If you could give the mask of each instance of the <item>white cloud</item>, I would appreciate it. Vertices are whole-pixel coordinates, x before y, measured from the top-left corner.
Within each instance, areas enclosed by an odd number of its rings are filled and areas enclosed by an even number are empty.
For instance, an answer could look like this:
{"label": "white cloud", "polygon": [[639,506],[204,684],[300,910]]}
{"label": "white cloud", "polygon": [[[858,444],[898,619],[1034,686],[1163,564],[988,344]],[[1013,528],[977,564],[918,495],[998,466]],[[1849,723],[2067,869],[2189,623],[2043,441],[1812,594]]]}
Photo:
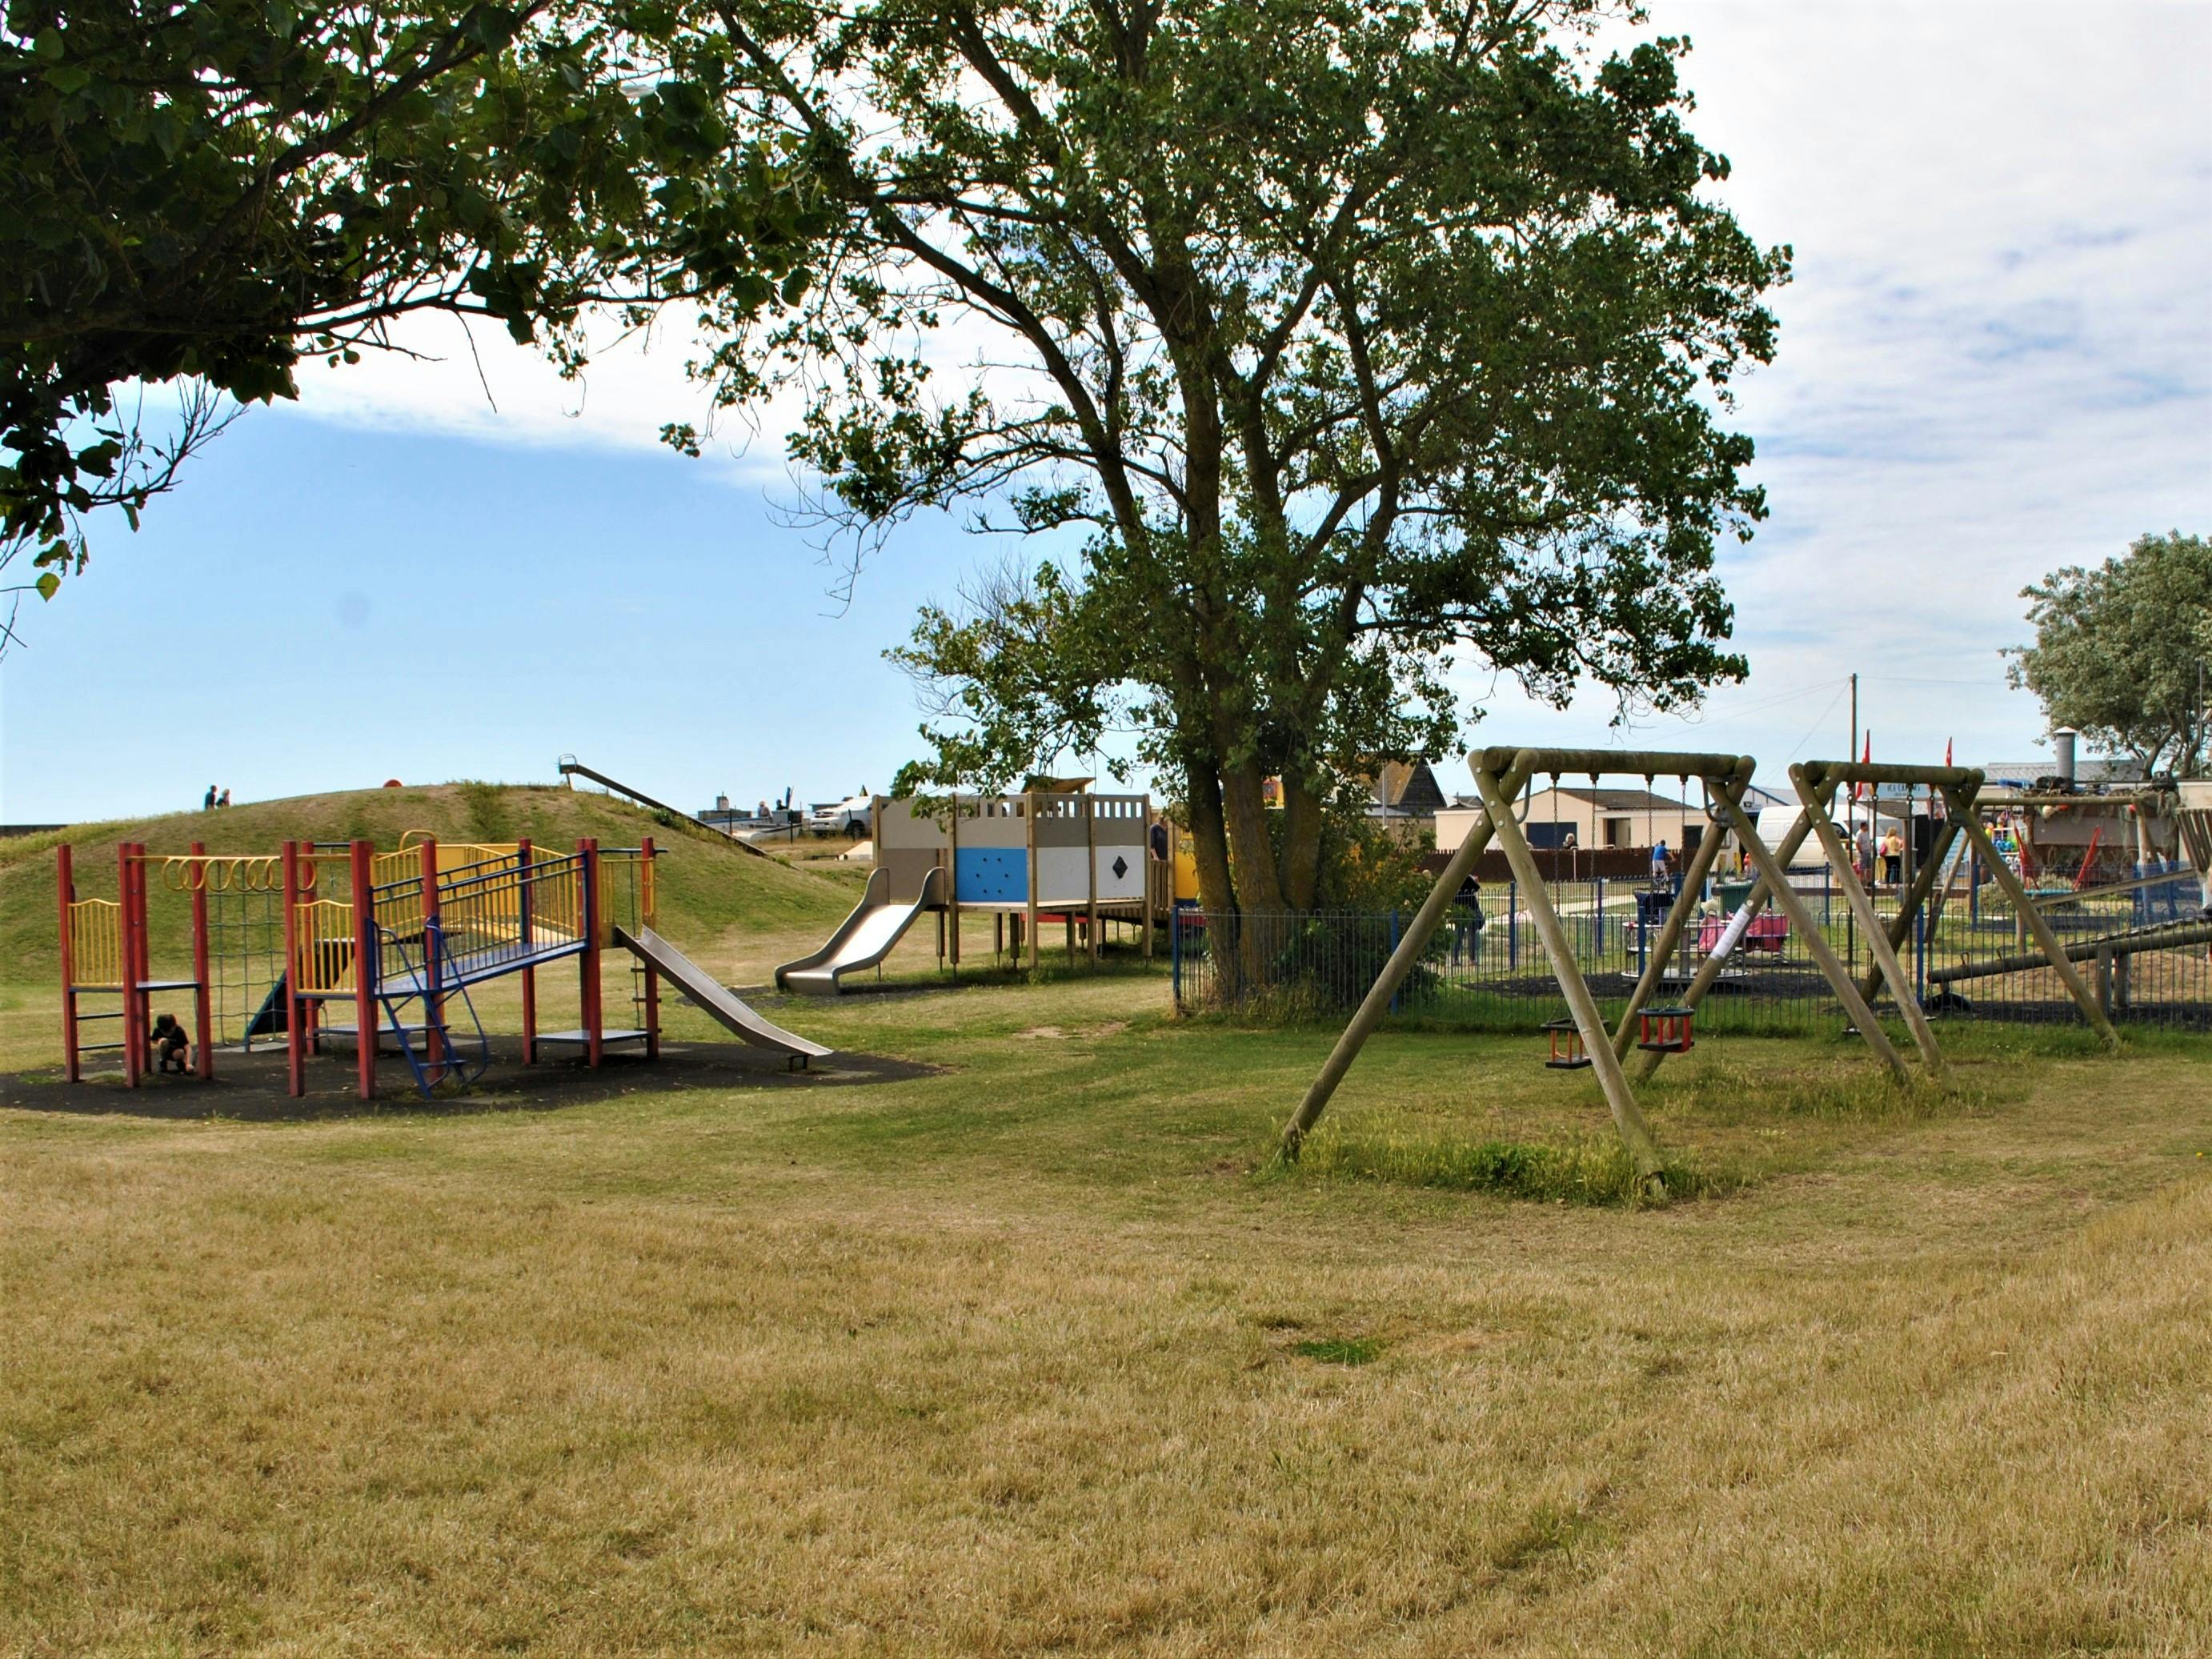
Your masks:
{"label": "white cloud", "polygon": [[[1999,649],[2023,637],[2020,587],[2058,565],[2103,557],[2145,530],[2212,525],[2212,111],[2203,66],[2212,60],[2212,8],[2201,5],[1826,4],[1652,0],[1653,24],[1696,42],[1686,73],[1700,100],[1692,130],[1735,166],[1725,194],[1754,235],[1796,246],[1798,279],[1775,301],[1784,325],[1778,364],[1746,381],[1738,422],[1758,438],[1774,518],[1750,549],[1727,560],[1753,682],[1716,698],[1699,731],[1672,720],[1642,726],[1639,738],[1726,743],[1779,759],[1851,669],[1863,673],[1868,718],[1890,753],[1936,754],[1955,735],[1963,758],[2027,744],[2040,723],[2032,702],[2002,690]],[[456,325],[443,324],[442,363],[383,362],[306,378],[306,409],[331,420],[428,427],[510,441],[649,446],[664,421],[702,419],[706,399],[681,372],[691,343],[674,335],[605,355],[580,387],[565,385],[532,355],[480,330],[478,352],[498,408],[493,412]],[[1560,717],[1498,697],[1485,738],[1601,739],[1607,709],[1588,706]],[[752,478],[785,476],[781,432],[754,438],[739,471]]]}

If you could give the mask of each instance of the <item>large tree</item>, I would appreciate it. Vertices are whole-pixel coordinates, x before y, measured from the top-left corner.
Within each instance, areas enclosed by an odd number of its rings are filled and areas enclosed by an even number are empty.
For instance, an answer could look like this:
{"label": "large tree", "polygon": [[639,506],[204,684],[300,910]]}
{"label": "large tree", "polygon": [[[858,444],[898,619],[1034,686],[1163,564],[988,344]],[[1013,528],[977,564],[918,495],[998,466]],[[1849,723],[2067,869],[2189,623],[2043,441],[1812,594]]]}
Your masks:
{"label": "large tree", "polygon": [[2051,728],[2074,728],[2102,752],[2134,757],[2148,775],[2168,770],[2185,778],[2203,775],[2212,756],[2212,543],[2176,532],[2139,538],[2126,554],[2091,568],[2069,567],[2023,590],[2036,642],[2014,653],[2010,678],[2039,697]]}
{"label": "large tree", "polygon": [[[1786,275],[1787,251],[1758,248],[1710,195],[1728,167],[1686,132],[1679,40],[1647,39],[1601,58],[1592,37],[1624,9],[1585,0],[721,0],[700,12],[687,73],[720,82],[738,130],[782,129],[842,214],[804,300],[766,332],[730,317],[712,370],[732,404],[805,388],[799,458],[828,480],[828,503],[867,532],[917,508],[978,497],[1024,532],[1058,532],[1041,574],[994,581],[981,607],[927,613],[908,656],[957,713],[916,782],[988,784],[1121,721],[1186,799],[1206,904],[1226,917],[1307,907],[1321,887],[1328,801],[1349,771],[1443,743],[1460,724],[1441,671],[1455,656],[1496,665],[1555,698],[1584,678],[1662,707],[1740,671],[1713,561],[1717,538],[1748,534],[1763,500],[1741,477],[1753,447],[1717,422],[1733,374],[1774,345],[1762,292]],[[1282,813],[1264,805],[1267,776],[1282,778]]]}
{"label": "large tree", "polygon": [[[316,4],[285,0],[11,0],[0,35],[0,568],[27,550],[33,568],[16,583],[50,596],[85,559],[84,516],[102,505],[135,513],[238,404],[295,395],[294,368],[306,351],[343,359],[389,343],[395,320],[429,310],[490,318],[574,363],[586,307],[660,299],[701,282],[732,295],[744,282],[782,276],[804,246],[804,209],[774,157],[729,131],[716,100],[684,82],[640,87],[633,51],[653,52],[677,18],[653,0],[408,0]],[[632,240],[628,229],[678,199],[692,240]],[[172,382],[184,390],[179,416],[141,425],[142,391]]]}

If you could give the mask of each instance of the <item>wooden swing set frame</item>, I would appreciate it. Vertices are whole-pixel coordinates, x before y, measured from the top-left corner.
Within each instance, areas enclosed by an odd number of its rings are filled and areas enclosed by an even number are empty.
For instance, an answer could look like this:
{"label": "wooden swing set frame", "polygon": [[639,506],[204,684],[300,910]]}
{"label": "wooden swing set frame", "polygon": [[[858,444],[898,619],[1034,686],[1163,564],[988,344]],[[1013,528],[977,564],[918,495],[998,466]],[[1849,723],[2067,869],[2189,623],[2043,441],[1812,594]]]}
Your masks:
{"label": "wooden swing set frame", "polygon": [[[1280,1154],[1292,1160],[1443,920],[1445,908],[1493,839],[1504,853],[1568,1006],[1568,1019],[1551,1023],[1549,1066],[1594,1071],[1614,1124],[1648,1192],[1662,1192],[1662,1156],[1638,1105],[1625,1062],[1633,1047],[1640,1051],[1636,1082],[1650,1079],[1668,1054],[1686,1049],[1695,1012],[1721,973],[1728,952],[1708,954],[1674,1006],[1660,1011],[1650,1005],[1725,841],[1731,835],[1750,859],[1756,878],[1732,930],[1738,938],[1770,903],[1789,920],[1869,1051],[1902,1081],[1911,1075],[1905,1060],[1881,1029],[1870,1004],[1879,984],[1886,981],[1930,1077],[1941,1077],[1944,1060],[1897,951],[1932,898],[1940,915],[1939,871],[1958,837],[1968,837],[2092,1025],[2110,1048],[2119,1046],[2117,1033],[2013,872],[1997,856],[1975,811],[1983,775],[1978,769],[1811,761],[1790,768],[1801,811],[1781,842],[1770,849],[1742,799],[1756,765],[1753,757],[1671,751],[1621,751],[1489,747],[1468,757],[1482,808],[1280,1134]],[[1708,792],[1712,829],[1700,838],[1619,1023],[1608,1030],[1549,895],[1511,802],[1534,777],[1607,775],[1702,780]],[[1832,809],[1836,792],[1845,784],[1925,786],[1942,795],[1948,813],[1933,850],[1906,889],[1896,916],[1883,923],[1854,869]],[[1785,872],[1809,836],[1820,843],[1875,961],[1864,975],[1855,975],[1832,947]],[[1655,1041],[1644,1030],[1644,1015],[1665,1016],[1666,1032]]]}

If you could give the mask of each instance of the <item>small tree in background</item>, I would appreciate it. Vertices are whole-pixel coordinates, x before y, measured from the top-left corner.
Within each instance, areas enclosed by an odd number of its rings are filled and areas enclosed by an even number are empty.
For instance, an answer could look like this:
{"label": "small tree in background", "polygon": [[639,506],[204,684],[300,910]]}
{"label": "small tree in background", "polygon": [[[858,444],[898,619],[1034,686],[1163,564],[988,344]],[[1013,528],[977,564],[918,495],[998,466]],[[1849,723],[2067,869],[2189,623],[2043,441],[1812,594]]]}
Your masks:
{"label": "small tree in background", "polygon": [[2074,728],[2102,753],[2133,757],[2148,775],[2168,770],[2184,778],[2203,775],[2212,757],[2212,543],[2176,532],[2137,538],[2127,553],[2093,568],[2069,567],[2023,590],[2036,642],[2013,653],[2011,684],[2032,690],[2042,702],[2050,726]]}

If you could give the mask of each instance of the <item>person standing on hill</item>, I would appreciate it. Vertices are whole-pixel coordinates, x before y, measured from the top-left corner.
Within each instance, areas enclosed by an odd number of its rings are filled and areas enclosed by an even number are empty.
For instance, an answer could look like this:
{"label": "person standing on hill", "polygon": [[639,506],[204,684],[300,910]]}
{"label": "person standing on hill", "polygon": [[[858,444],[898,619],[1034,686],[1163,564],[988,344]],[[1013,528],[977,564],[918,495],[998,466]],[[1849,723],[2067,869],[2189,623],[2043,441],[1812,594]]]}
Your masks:
{"label": "person standing on hill", "polygon": [[217,793],[216,787],[211,783],[207,788],[203,803],[203,811],[213,811],[216,805]]}

